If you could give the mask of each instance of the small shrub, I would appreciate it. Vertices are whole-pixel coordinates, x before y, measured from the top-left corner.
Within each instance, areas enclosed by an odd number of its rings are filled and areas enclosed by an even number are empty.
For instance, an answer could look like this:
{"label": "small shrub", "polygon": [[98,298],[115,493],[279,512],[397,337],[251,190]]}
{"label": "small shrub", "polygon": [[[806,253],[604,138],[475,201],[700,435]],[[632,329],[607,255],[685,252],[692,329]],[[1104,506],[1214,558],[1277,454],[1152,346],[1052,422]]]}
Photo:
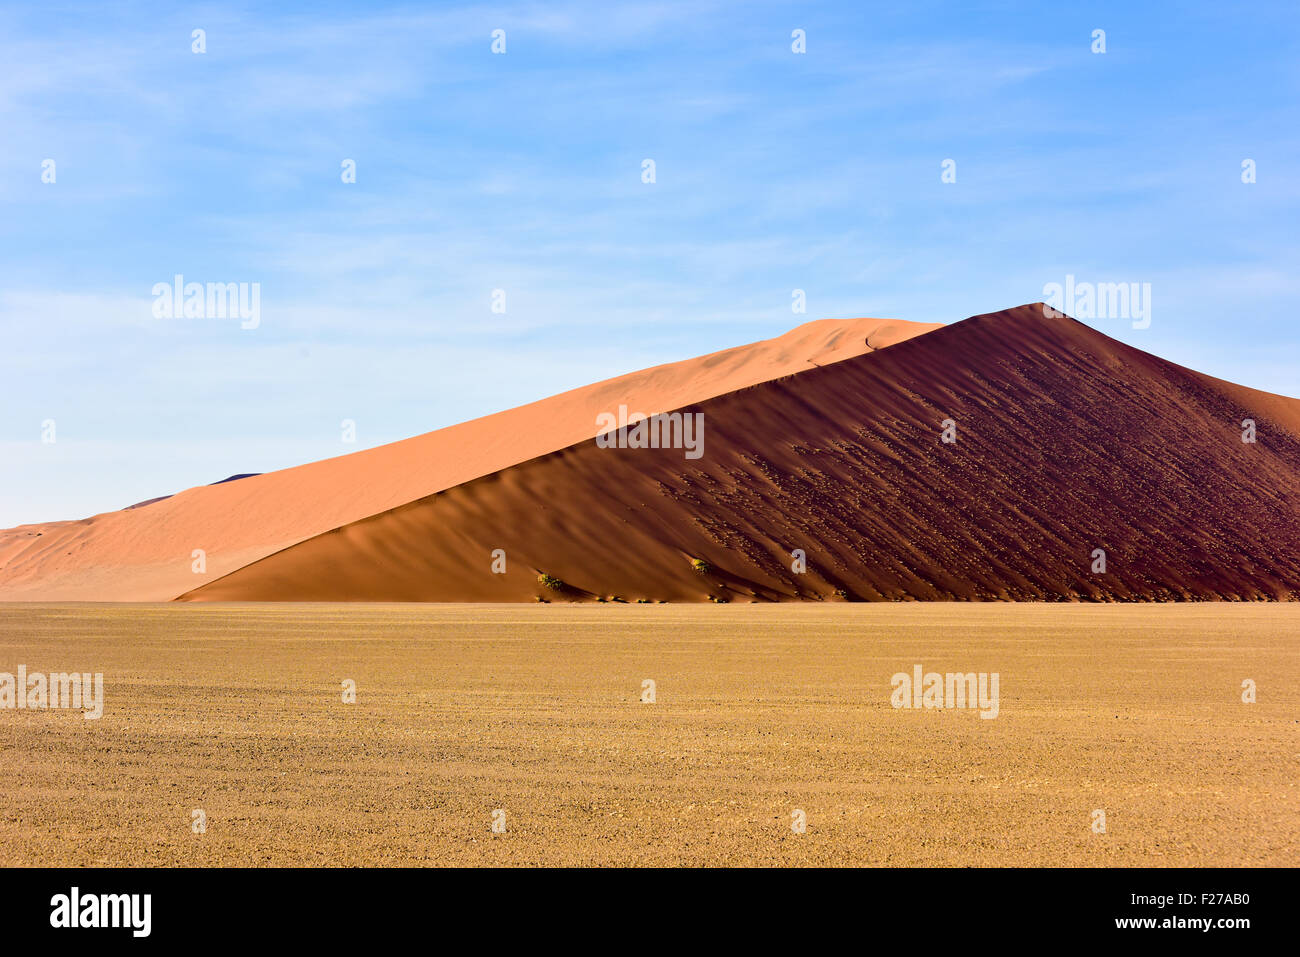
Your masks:
{"label": "small shrub", "polygon": [[693,569],[700,574],[709,574],[712,570],[712,566],[706,561],[702,559],[692,559],[691,562]]}
{"label": "small shrub", "polygon": [[567,586],[563,581],[548,574],[543,573],[538,576],[538,582],[550,589],[554,591],[563,591]]}

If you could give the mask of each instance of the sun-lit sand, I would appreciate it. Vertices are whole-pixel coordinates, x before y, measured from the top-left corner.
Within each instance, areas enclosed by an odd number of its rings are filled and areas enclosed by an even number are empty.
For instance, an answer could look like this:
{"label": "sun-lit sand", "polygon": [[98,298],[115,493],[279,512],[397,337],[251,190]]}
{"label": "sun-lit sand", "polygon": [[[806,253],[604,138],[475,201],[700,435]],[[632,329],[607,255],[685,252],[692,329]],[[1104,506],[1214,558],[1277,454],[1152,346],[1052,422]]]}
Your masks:
{"label": "sun-lit sand", "polygon": [[[95,722],[69,712],[0,710],[0,746],[8,776],[0,801],[0,863],[7,865],[705,864],[1026,865],[1292,865],[1300,842],[1300,604],[806,604],[746,605],[0,605],[0,670],[103,672],[106,685],[104,716]],[[1000,715],[987,721],[974,710],[896,710],[890,705],[891,676],[920,664],[927,670],[999,673]],[[1258,685],[1257,704],[1241,701],[1246,678]],[[356,704],[342,702],[343,680],[356,681]],[[640,703],[644,680],[655,681],[656,702]],[[795,810],[806,812],[807,833],[791,831]],[[206,834],[192,833],[195,809],[206,815]],[[1106,833],[1092,832],[1095,810],[1106,812]],[[504,811],[505,834],[491,833],[497,810]]]}
{"label": "sun-lit sand", "polygon": [[[0,531],[0,601],[163,601],[306,538],[594,437],[597,411],[616,410],[621,402],[645,413],[666,411],[782,376],[836,363],[939,328],[939,324],[865,318],[817,320],[800,325],[782,336],[642,370],[572,390],[519,407],[379,447],[223,484],[198,486],[144,507],[101,514],[88,519],[31,525]],[[204,549],[206,567],[197,575],[192,569],[192,550]],[[628,344],[629,363],[637,361],[636,344]]]}

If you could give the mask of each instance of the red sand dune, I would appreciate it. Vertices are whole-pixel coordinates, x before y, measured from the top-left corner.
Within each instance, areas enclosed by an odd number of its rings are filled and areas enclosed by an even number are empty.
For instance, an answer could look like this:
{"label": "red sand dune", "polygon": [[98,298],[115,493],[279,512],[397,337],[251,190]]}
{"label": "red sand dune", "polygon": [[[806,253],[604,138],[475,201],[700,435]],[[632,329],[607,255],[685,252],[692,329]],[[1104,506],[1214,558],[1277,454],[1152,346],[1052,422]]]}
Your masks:
{"label": "red sand dune", "polygon": [[[1300,401],[1251,390],[1190,371],[1118,342],[1069,318],[1046,319],[1039,304],[972,318],[881,350],[693,402],[685,410],[705,414],[704,456],[690,461],[680,449],[600,449],[590,435],[489,474],[312,537],[185,594],[188,600],[375,600],[492,601],[579,600],[618,596],[624,600],[949,599],[1143,600],[1300,598]],[[1243,444],[1241,422],[1256,419],[1257,443]],[[791,572],[793,548],[806,551],[807,573]],[[957,423],[957,443],[940,442],[942,421]],[[493,549],[506,552],[506,574],[491,573]],[[1097,548],[1106,550],[1106,573],[1092,571]],[[566,583],[560,591],[539,584],[542,573]],[[615,396],[605,391],[595,405],[608,408]]]}
{"label": "red sand dune", "polygon": [[[597,412],[626,405],[645,413],[665,411],[779,377],[842,361],[935,329],[938,325],[883,319],[831,319],[809,322],[780,337],[628,374],[506,411],[377,448],[288,469],[200,487],[83,520],[21,526],[0,532],[0,600],[66,600],[133,601],[165,600],[313,536],[594,437]],[[192,572],[192,550],[206,551],[206,575]]]}

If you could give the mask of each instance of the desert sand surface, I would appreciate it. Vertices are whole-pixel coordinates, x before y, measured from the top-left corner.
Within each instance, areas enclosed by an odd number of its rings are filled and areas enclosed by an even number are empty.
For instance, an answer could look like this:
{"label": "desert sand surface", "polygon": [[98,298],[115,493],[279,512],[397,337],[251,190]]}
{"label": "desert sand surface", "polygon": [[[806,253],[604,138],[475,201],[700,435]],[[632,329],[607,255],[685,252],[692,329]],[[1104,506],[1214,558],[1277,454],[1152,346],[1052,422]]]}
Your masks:
{"label": "desert sand surface", "polygon": [[[184,599],[206,601],[556,601],[1023,600],[1077,601],[1300,600],[1300,400],[1262,393],[1196,373],[1119,342],[1071,318],[1046,318],[1039,304],[971,318],[879,350],[685,406],[704,417],[703,456],[689,460],[682,449],[601,448],[590,439],[306,540],[186,593]],[[1256,442],[1242,442],[1245,418],[1256,420]],[[942,442],[944,420],[954,422],[956,442]],[[494,571],[494,550],[506,557],[504,573]],[[806,571],[795,572],[796,548],[806,557]]]}
{"label": "desert sand surface", "polygon": [[[144,504],[82,520],[31,524],[0,532],[0,600],[163,601],[301,540],[595,436],[597,413],[627,403],[634,412],[659,413],[775,378],[861,356],[940,327],[936,324],[865,318],[812,320],[779,337],[639,371],[576,389],[529,404],[377,448],[229,482],[197,487]],[[206,568],[200,575],[191,570],[193,549],[206,551]],[[232,473],[245,463],[232,463]]]}
{"label": "desert sand surface", "polygon": [[[10,775],[0,799],[0,863],[7,865],[1048,865],[1294,865],[1300,840],[1300,667],[1300,604],[1093,604],[433,605],[0,605],[0,670],[102,671],[107,685],[103,718],[94,722],[67,711],[0,711],[0,748]],[[1000,714],[988,721],[972,710],[917,711],[891,708],[891,676],[914,666],[1000,674]],[[1244,679],[1257,682],[1258,703],[1241,702]],[[342,703],[342,680],[356,681],[356,704]],[[656,702],[640,703],[644,679],[656,682]],[[793,811],[806,813],[807,832],[792,833]],[[192,813],[206,814],[206,833],[192,833]],[[1095,810],[1106,812],[1106,833],[1092,832]],[[496,810],[505,811],[505,833],[491,833]]]}

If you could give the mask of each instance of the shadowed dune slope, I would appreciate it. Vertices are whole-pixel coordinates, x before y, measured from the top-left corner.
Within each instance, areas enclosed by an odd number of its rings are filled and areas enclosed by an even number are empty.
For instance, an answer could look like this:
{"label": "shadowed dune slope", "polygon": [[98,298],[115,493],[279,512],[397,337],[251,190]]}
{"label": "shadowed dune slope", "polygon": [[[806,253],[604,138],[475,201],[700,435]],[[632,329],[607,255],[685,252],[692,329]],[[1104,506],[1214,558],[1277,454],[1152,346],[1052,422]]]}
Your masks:
{"label": "shadowed dune slope", "polygon": [[[705,416],[704,456],[695,461],[672,449],[605,449],[588,440],[306,540],[181,597],[192,600],[387,600],[490,601],[579,600],[617,596],[627,600],[950,599],[1295,599],[1300,597],[1300,402],[1224,383],[1126,346],[1071,319],[1048,319],[1033,305],[972,318],[880,352],[743,389],[689,407]],[[1258,442],[1243,444],[1241,420],[1256,419]],[[956,421],[958,442],[941,443],[942,422]],[[807,553],[807,573],[791,572],[793,549]],[[491,573],[493,549],[505,549],[506,573]],[[1095,549],[1105,549],[1106,573],[1092,572]],[[566,583],[559,592],[538,583],[542,573]]]}
{"label": "shadowed dune slope", "polygon": [[[597,414],[627,403],[633,411],[665,411],[772,379],[859,356],[938,328],[937,324],[866,318],[817,320],[802,325],[780,337],[635,372],[509,410],[394,443],[293,468],[200,487],[80,521],[55,522],[0,531],[0,600],[56,601],[61,600],[130,601],[169,600],[184,591],[314,535],[593,437]],[[195,548],[206,552],[206,573],[195,574],[191,566]]]}

